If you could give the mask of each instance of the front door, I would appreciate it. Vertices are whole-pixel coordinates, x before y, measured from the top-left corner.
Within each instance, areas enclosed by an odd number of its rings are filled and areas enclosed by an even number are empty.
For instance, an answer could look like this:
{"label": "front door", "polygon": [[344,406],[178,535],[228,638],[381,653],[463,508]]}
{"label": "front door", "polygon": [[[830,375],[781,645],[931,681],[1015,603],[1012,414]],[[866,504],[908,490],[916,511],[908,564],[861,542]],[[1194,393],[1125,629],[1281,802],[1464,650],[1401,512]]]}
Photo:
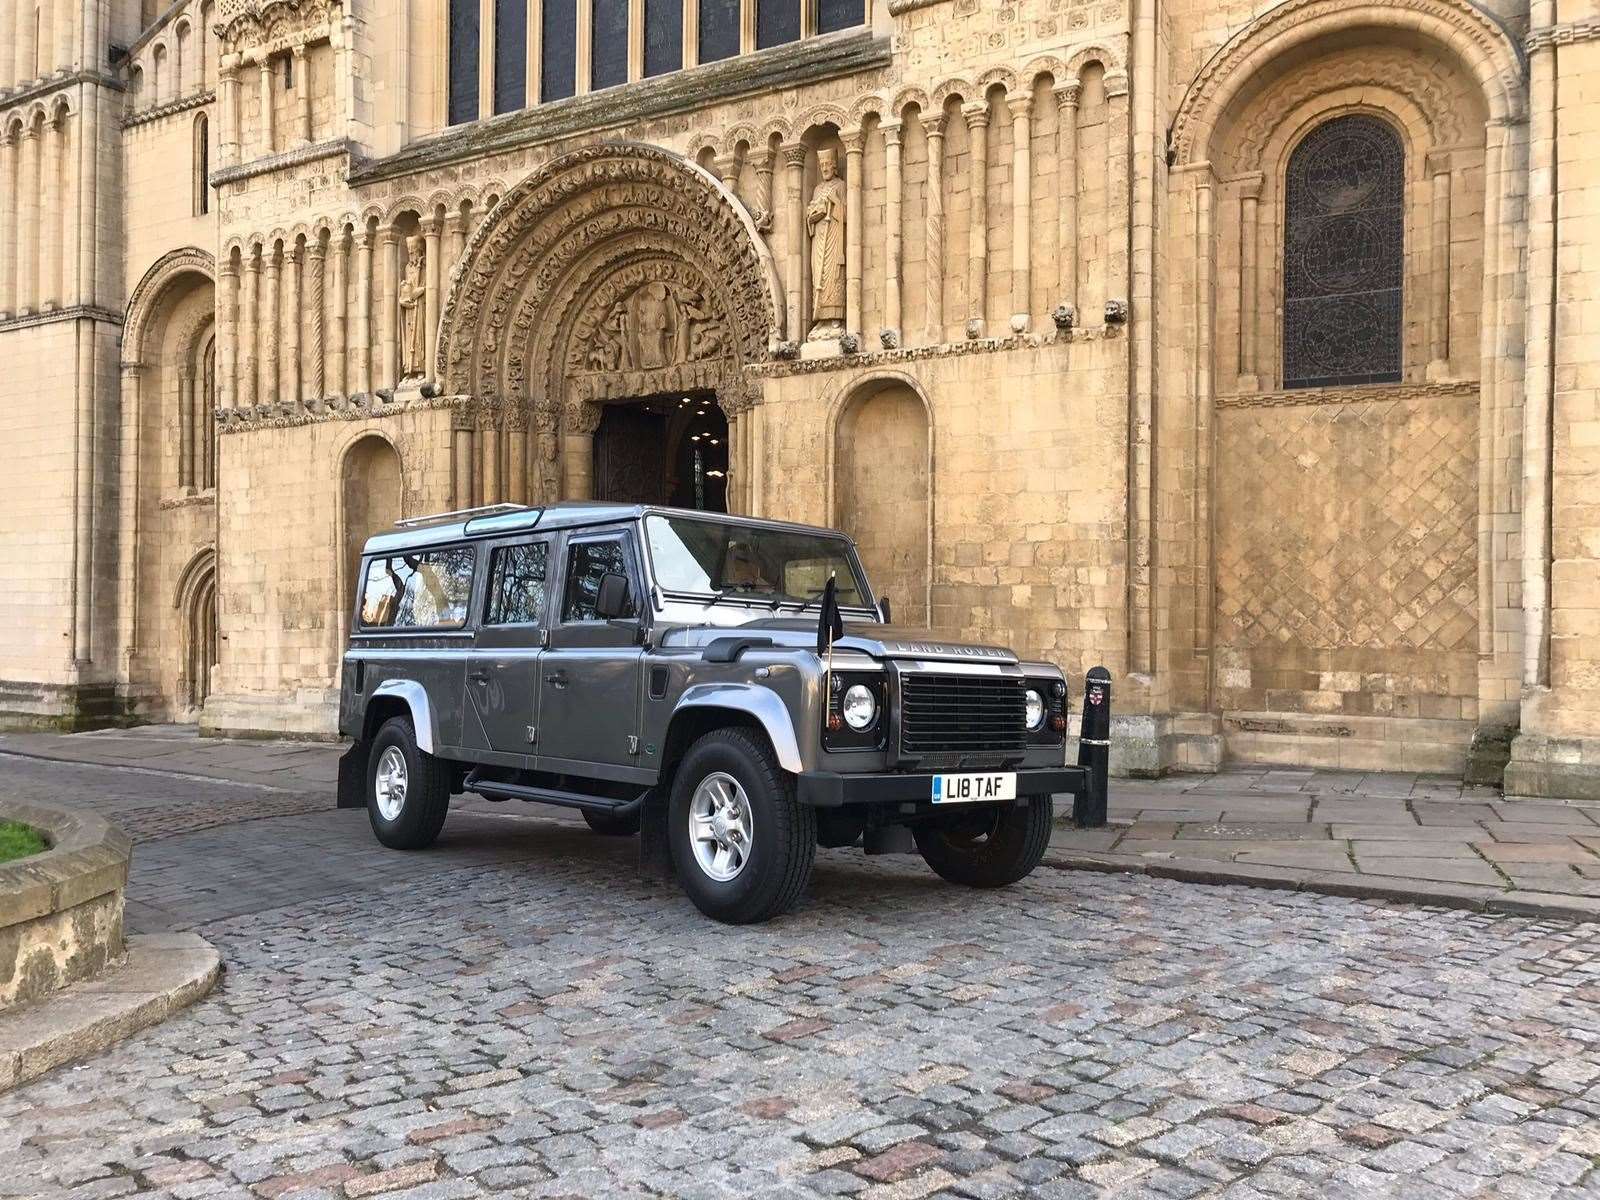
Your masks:
{"label": "front door", "polygon": [[594,497],[601,500],[669,506],[717,512],[727,512],[727,479],[729,468],[729,432],[727,420],[711,392],[607,403],[594,439]]}
{"label": "front door", "polygon": [[[639,765],[640,686],[643,652],[640,636],[641,589],[637,554],[631,530],[617,529],[569,536],[565,544],[559,613],[540,663],[538,770],[628,780]],[[602,578],[609,573],[623,574],[629,581],[629,619],[609,621],[599,619],[594,609]]]}
{"label": "front door", "polygon": [[465,744],[494,754],[503,765],[521,766],[525,757],[534,753],[541,659],[547,629],[546,594],[551,538],[538,538],[495,546],[490,553],[490,574],[483,618],[469,653],[466,674]]}

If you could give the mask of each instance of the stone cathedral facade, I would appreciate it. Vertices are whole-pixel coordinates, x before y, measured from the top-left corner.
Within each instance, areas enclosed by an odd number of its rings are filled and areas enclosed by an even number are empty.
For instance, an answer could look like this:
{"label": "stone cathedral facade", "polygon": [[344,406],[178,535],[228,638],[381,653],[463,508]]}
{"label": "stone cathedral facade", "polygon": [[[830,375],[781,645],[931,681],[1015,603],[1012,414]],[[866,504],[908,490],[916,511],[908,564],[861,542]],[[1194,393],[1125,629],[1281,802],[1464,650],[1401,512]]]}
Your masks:
{"label": "stone cathedral facade", "polygon": [[719,508],[846,527],[902,621],[1015,645],[1076,673],[1103,662],[1116,677],[1118,764],[1129,771],[1210,770],[1227,759],[1465,773],[1526,793],[1600,792],[1600,0],[175,0],[6,0],[0,31],[0,547],[0,715],[17,722],[193,719],[214,730],[330,734],[358,546],[398,517],[467,506],[593,496]]}

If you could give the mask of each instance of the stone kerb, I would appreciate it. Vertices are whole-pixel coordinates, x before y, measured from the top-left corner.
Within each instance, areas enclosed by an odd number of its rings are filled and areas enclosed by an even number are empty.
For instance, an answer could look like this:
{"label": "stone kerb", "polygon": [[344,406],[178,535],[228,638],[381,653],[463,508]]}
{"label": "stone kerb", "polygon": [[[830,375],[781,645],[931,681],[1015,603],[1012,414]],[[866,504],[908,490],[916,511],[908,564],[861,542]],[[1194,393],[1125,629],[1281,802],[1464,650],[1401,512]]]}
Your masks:
{"label": "stone kerb", "polygon": [[19,821],[42,832],[50,848],[43,853],[0,865],[0,1009],[36,1001],[64,987],[93,977],[123,955],[123,897],[132,845],[125,834],[99,817],[46,805],[5,801],[0,802],[0,820]]}

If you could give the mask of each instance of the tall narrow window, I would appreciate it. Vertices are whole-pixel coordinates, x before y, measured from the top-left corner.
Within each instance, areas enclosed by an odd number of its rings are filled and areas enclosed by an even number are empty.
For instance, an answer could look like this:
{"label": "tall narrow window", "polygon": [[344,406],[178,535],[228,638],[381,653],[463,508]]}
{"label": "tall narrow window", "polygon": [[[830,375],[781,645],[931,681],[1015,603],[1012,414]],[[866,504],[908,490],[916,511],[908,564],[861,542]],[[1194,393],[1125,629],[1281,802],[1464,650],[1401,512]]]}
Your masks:
{"label": "tall narrow window", "polygon": [[478,79],[479,75],[479,15],[478,0],[450,0],[449,17],[449,49],[448,118],[451,125],[475,121],[479,115]]}
{"label": "tall narrow window", "polygon": [[1290,156],[1286,181],[1283,342],[1284,388],[1320,387],[1400,381],[1402,363],[1402,293],[1404,258],[1404,152],[1398,136],[1387,123],[1369,115],[1347,115],[1328,121],[1311,132]]}
{"label": "tall narrow window", "polygon": [[520,110],[526,105],[526,62],[527,0],[495,0],[494,110],[496,114]]}
{"label": "tall narrow window", "polygon": [[757,0],[757,48],[765,48],[799,40],[801,33],[800,0]]}
{"label": "tall narrow window", "polygon": [[737,56],[741,49],[740,0],[699,0],[698,62],[705,63]]}
{"label": "tall narrow window", "polygon": [[628,22],[630,4],[628,0],[591,0],[591,89],[596,90],[628,82],[629,33]]}
{"label": "tall narrow window", "polygon": [[544,0],[542,7],[540,93],[540,101],[551,101],[574,95],[576,72],[576,0]]}
{"label": "tall narrow window", "polygon": [[824,34],[844,30],[864,23],[863,0],[817,0],[818,4],[817,16],[818,20],[817,33]]}
{"label": "tall narrow window", "polygon": [[194,125],[193,166],[193,213],[197,216],[209,213],[209,145],[207,116],[203,113],[197,116]]}
{"label": "tall narrow window", "polygon": [[683,43],[682,34],[683,0],[645,0],[644,75],[652,76],[680,69],[683,64]]}

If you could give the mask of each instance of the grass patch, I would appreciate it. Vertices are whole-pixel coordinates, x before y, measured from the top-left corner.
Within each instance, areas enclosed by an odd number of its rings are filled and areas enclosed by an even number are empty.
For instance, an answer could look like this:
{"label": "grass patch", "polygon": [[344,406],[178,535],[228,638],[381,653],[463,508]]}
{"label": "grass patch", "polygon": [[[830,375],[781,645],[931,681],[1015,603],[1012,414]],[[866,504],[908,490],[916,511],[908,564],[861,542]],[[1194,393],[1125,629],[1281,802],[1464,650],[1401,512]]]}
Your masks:
{"label": "grass patch", "polygon": [[35,829],[17,822],[0,821],[0,863],[39,853],[47,849],[46,841]]}

